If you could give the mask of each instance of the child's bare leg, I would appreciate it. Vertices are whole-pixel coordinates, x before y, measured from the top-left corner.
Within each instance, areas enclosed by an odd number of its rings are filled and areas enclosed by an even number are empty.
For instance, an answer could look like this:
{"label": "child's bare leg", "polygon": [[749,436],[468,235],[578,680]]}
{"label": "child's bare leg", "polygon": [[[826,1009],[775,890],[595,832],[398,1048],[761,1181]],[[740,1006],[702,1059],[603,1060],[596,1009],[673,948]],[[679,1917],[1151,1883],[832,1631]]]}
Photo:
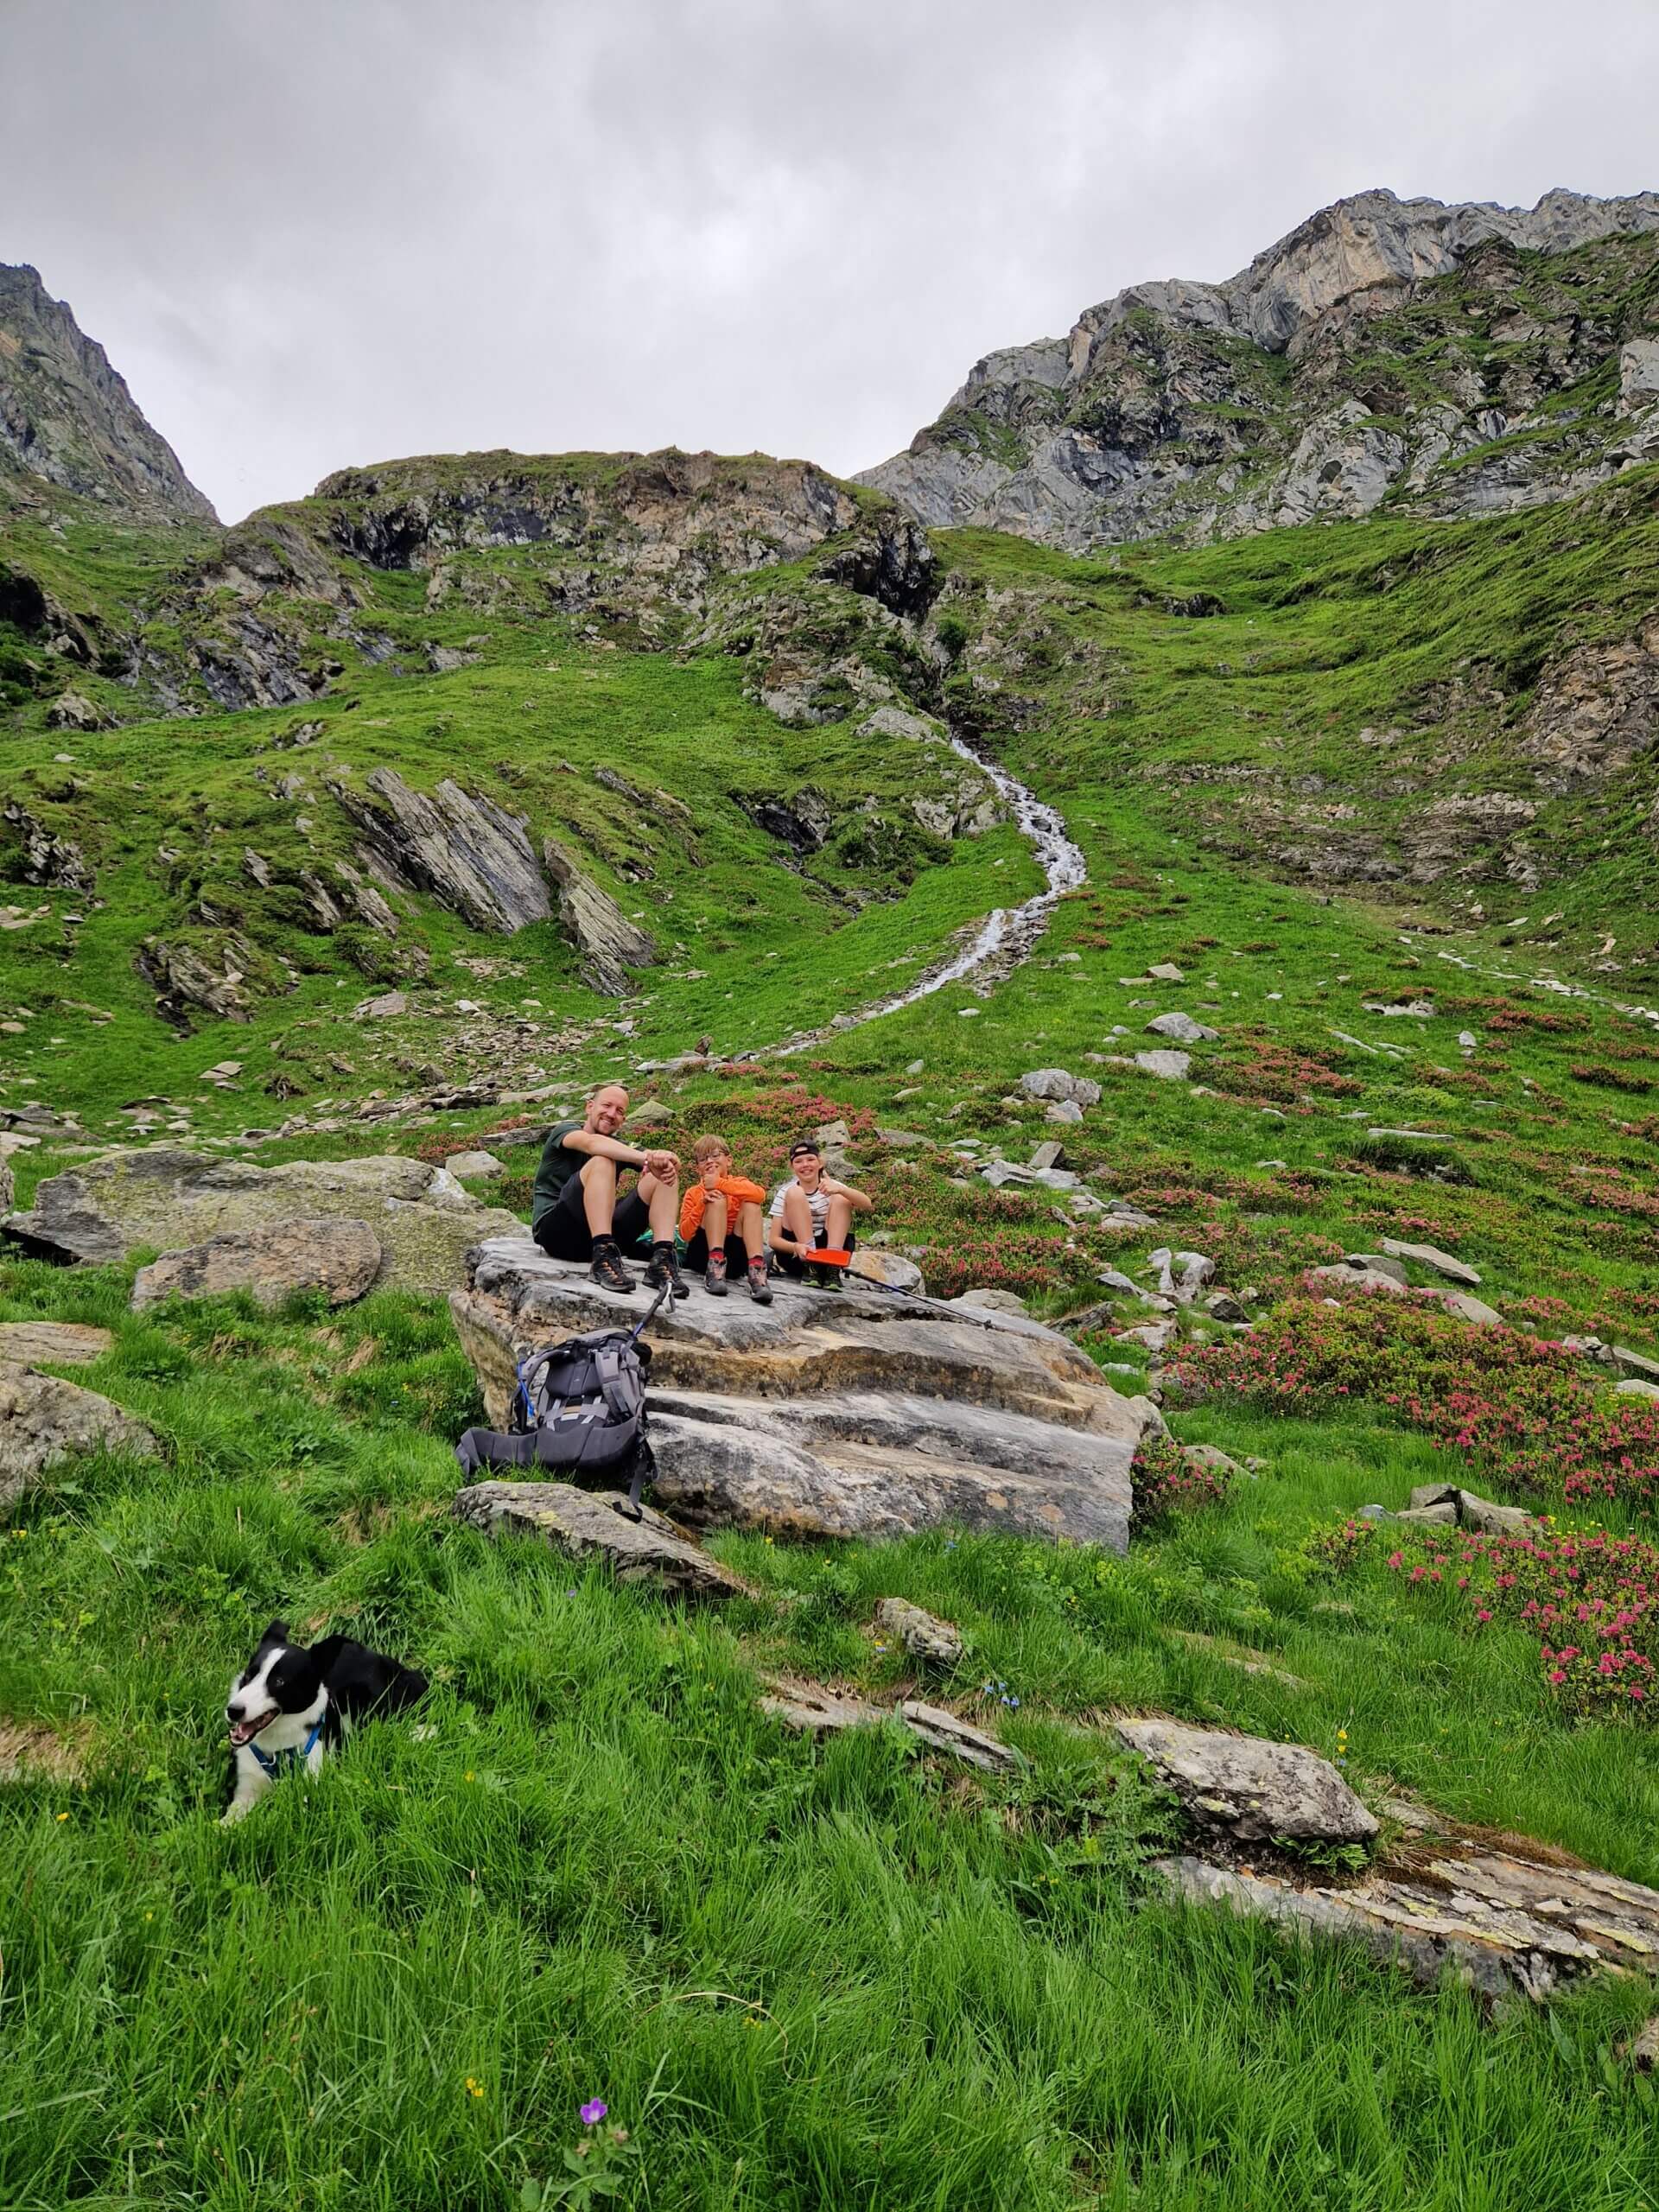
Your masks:
{"label": "child's bare leg", "polygon": [[826,1221],[826,1230],[829,1249],[844,1250],[852,1220],[852,1208],[849,1201],[841,1197],[832,1197],[829,1202]]}
{"label": "child's bare leg", "polygon": [[793,1250],[798,1256],[809,1256],[814,1243],[814,1235],[810,1207],[804,1192],[796,1184],[785,1192],[783,1206],[783,1220],[789,1241],[785,1249]]}
{"label": "child's bare leg", "polygon": [[762,1211],[759,1202],[748,1201],[740,1205],[737,1218],[737,1231],[742,1240],[747,1258],[752,1260],[764,1254],[765,1242]]}

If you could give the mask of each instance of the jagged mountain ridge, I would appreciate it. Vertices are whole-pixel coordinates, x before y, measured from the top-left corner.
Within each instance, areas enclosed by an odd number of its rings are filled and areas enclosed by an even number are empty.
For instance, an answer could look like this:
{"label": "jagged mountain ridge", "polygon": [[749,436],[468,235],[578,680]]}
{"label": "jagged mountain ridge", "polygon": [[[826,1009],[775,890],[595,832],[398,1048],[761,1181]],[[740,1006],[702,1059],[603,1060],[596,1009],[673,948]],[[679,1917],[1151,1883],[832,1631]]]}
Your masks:
{"label": "jagged mountain ridge", "polygon": [[1068,335],[990,353],[910,448],[855,480],[892,493],[928,524],[997,527],[1071,550],[1173,533],[1194,542],[1325,518],[1363,516],[1387,500],[1438,515],[1497,512],[1569,495],[1659,451],[1659,194],[1605,200],[1556,190],[1528,210],[1409,200],[1377,189],[1324,208],[1223,284],[1173,280],[1135,285],[1082,314]]}
{"label": "jagged mountain ridge", "polygon": [[51,298],[33,266],[0,264],[0,474],[41,480],[103,503],[147,522],[217,520],[211,502],[189,481],[174,450],[145,418],[100,345],[82,333],[68,304]]}

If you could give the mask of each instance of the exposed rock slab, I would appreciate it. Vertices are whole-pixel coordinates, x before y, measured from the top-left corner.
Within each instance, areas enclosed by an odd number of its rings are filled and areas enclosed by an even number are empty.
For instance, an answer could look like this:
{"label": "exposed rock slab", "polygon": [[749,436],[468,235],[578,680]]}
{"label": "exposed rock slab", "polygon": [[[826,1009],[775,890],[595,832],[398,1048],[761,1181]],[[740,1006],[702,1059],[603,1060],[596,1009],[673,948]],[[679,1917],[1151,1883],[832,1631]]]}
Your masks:
{"label": "exposed rock slab", "polygon": [[113,1336],[109,1330],[95,1325],[41,1320],[0,1324],[0,1365],[89,1364],[111,1349]]}
{"label": "exposed rock slab", "polygon": [[1535,1999],[1598,1973],[1655,1972],[1659,1967],[1659,1891],[1573,1863],[1539,1847],[1537,1857],[1432,1831],[1395,1848],[1388,1863],[1355,1885],[1338,1888],[1217,1866],[1190,1855],[1157,1861],[1157,1869],[1176,1894],[1193,1902],[1222,1904],[1245,1916],[1273,1920],[1308,1937],[1347,1938],[1430,1986],[1445,1975],[1493,1997],[1518,1988]]}
{"label": "exposed rock slab", "polygon": [[1411,1262],[1429,1268],[1453,1283],[1468,1289],[1478,1289],[1483,1281],[1478,1272],[1465,1262],[1432,1245],[1405,1242],[1386,1236],[1379,1240],[1382,1252],[1396,1259]]}
{"label": "exposed rock slab", "polygon": [[136,1311],[172,1295],[192,1298],[213,1296],[246,1288],[261,1306],[276,1306],[292,1293],[321,1290],[331,1306],[341,1306],[364,1295],[379,1274],[383,1255],[379,1241],[364,1220],[341,1217],[332,1218],[301,1218],[244,1231],[224,1233],[191,1248],[163,1254],[137,1274],[130,1302]]}
{"label": "exposed rock slab", "polygon": [[71,1453],[102,1448],[153,1457],[158,1448],[149,1429],[102,1395],[59,1379],[31,1372],[20,1366],[0,1366],[0,1511],[5,1510],[48,1470]]}
{"label": "exposed rock slab", "polygon": [[[660,1313],[651,1325],[652,1434],[659,1468],[654,1498],[690,1527],[747,1526],[800,1535],[893,1536],[945,1522],[1126,1548],[1133,1450],[1156,1414],[1145,1401],[1122,1398],[1067,1338],[1020,1316],[944,1313],[899,1294],[861,1290],[853,1281],[841,1296],[779,1281],[772,1306],[697,1297]],[[623,1300],[598,1290],[582,1268],[550,1260],[524,1236],[486,1242],[468,1264],[467,1287],[450,1298],[458,1333],[479,1376],[492,1422],[503,1426],[519,1360],[538,1344],[646,1312],[643,1289]]]}
{"label": "exposed rock slab", "polygon": [[744,1584],[658,1512],[644,1506],[637,1521],[626,1512],[626,1492],[588,1491],[565,1483],[487,1481],[463,1489],[456,1496],[453,1509],[457,1517],[495,1536],[504,1534],[537,1535],[576,1562],[603,1557],[622,1583],[650,1583],[674,1594],[702,1600],[741,1593]]}
{"label": "exposed rock slab", "polygon": [[108,1151],[37,1185],[32,1211],[6,1216],[0,1232],[33,1255],[66,1262],[105,1263],[120,1261],[142,1245],[176,1251],[214,1236],[292,1225],[296,1219],[349,1218],[367,1224],[382,1249],[377,1285],[428,1293],[447,1290],[460,1278],[465,1254],[481,1238],[523,1230],[516,1215],[477,1203],[444,1171],[415,1160],[386,1155],[261,1167],[180,1148]]}
{"label": "exposed rock slab", "polygon": [[429,795],[414,792],[392,769],[380,766],[366,776],[366,795],[340,781],[330,782],[329,791],[364,838],[359,857],[394,888],[425,892],[477,929],[509,934],[551,913],[550,899],[524,821],[505,811],[487,797],[466,791],[448,778]]}
{"label": "exposed rock slab", "polygon": [[547,871],[559,888],[559,914],[564,930],[582,956],[582,976],[596,992],[619,997],[632,988],[630,971],[652,966],[657,954],[651,937],[625,915],[614,899],[583,870],[559,842],[549,836],[543,840],[543,852]]}
{"label": "exposed rock slab", "polygon": [[1014,1772],[1020,1764],[1020,1756],[999,1739],[943,1708],[910,1699],[889,1708],[812,1683],[779,1680],[760,1702],[763,1710],[798,1732],[826,1734],[896,1719],[917,1735],[928,1748],[954,1757],[986,1772]]}
{"label": "exposed rock slab", "polygon": [[1197,1823],[1243,1840],[1313,1840],[1338,1842],[1369,1841],[1377,1834],[1379,1824],[1331,1763],[1305,1747],[1202,1729],[1157,1716],[1116,1722],[1115,1731],[1126,1747],[1145,1758]]}

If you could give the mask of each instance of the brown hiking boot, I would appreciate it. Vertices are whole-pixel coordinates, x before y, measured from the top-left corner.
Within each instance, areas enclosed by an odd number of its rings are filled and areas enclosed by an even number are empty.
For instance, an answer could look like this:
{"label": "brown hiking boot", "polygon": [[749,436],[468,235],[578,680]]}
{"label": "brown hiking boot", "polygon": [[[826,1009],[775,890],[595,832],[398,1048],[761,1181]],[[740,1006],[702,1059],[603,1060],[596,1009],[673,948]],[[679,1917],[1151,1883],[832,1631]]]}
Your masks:
{"label": "brown hiking boot", "polygon": [[749,1260],[747,1271],[750,1294],[754,1302],[764,1306],[772,1304],[773,1295],[768,1277],[768,1263],[765,1255],[755,1255]]}
{"label": "brown hiking boot", "polygon": [[717,1252],[710,1251],[705,1272],[704,1287],[709,1294],[718,1297],[726,1297],[728,1294],[727,1253],[722,1249]]}
{"label": "brown hiking boot", "polygon": [[633,1281],[623,1262],[619,1246],[613,1238],[605,1237],[594,1240],[589,1273],[590,1279],[601,1287],[620,1294],[631,1294],[634,1287]]}
{"label": "brown hiking boot", "polygon": [[667,1286],[672,1300],[684,1300],[689,1294],[689,1287],[678,1268],[676,1249],[672,1241],[653,1243],[650,1261],[643,1276],[644,1286],[650,1291],[656,1292]]}

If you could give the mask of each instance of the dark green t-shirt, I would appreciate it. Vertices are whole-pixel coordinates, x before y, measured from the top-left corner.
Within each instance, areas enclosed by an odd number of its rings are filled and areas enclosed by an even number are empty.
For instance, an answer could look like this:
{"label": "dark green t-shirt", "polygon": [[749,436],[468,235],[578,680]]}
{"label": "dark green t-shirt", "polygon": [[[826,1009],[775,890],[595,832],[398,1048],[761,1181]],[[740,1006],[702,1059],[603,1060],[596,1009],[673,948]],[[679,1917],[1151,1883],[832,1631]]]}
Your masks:
{"label": "dark green t-shirt", "polygon": [[566,1147],[563,1139],[585,1126],[581,1120],[569,1120],[553,1126],[547,1135],[533,1185],[532,1205],[532,1230],[545,1213],[558,1202],[570,1177],[580,1173],[588,1155]]}

